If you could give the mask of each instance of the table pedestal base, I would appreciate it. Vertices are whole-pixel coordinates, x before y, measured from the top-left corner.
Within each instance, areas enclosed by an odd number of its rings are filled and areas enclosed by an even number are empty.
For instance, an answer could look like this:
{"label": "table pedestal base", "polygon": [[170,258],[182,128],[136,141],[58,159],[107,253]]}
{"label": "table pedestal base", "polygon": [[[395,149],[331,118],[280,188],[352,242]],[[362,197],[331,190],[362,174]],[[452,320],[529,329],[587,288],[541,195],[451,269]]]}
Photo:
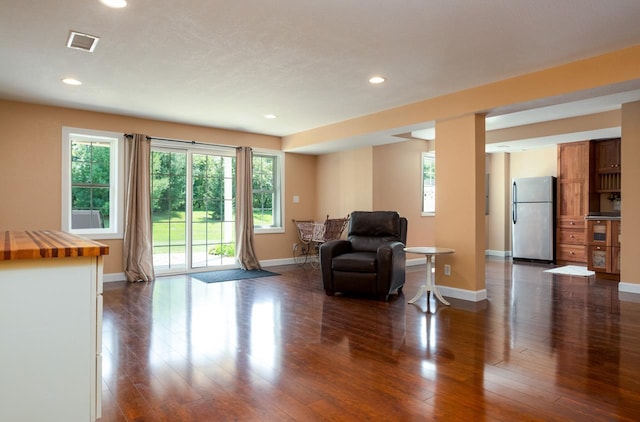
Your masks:
{"label": "table pedestal base", "polygon": [[425,284],[421,285],[418,290],[416,294],[408,303],[412,304],[417,301],[420,297],[426,293],[428,303],[430,292],[433,292],[436,298],[442,302],[445,305],[449,306],[451,304],[445,300],[439,291],[433,280],[432,273],[431,255],[426,255],[427,267],[427,276]]}

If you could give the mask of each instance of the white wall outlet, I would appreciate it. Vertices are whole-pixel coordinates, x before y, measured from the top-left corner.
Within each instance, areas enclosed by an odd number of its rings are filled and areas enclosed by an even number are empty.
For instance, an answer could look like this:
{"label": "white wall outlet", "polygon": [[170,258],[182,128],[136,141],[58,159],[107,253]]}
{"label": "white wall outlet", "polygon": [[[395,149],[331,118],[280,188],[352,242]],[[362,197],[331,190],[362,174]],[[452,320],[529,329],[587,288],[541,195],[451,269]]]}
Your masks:
{"label": "white wall outlet", "polygon": [[451,265],[447,264],[445,264],[444,267],[444,275],[449,276],[451,275]]}
{"label": "white wall outlet", "polygon": [[298,195],[293,195],[293,203],[299,203],[300,201],[300,199]]}

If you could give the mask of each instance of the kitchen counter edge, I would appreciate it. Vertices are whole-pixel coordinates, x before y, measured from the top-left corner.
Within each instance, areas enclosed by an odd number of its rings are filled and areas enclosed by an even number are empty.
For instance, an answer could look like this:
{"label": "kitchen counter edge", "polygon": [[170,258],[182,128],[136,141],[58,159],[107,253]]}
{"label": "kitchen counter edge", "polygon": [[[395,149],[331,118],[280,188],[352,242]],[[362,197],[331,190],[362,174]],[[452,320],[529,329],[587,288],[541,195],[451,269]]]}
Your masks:
{"label": "kitchen counter edge", "polygon": [[621,216],[619,215],[586,215],[584,220],[606,220],[619,221],[621,220]]}
{"label": "kitchen counter edge", "polygon": [[11,230],[9,231],[0,231],[0,261],[27,259],[60,258],[65,257],[83,257],[109,255],[109,246],[100,243],[83,237],[61,231],[47,230]]}

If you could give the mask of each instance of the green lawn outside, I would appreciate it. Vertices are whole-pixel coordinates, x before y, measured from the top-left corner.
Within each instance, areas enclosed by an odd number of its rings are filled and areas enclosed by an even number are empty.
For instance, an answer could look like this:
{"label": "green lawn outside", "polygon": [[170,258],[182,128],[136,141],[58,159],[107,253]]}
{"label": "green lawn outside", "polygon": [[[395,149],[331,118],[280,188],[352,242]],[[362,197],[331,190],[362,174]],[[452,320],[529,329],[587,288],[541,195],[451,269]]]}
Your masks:
{"label": "green lawn outside", "polygon": [[[153,246],[159,246],[186,244],[186,225],[185,212],[166,212],[162,213],[153,213],[152,220],[153,226]],[[193,221],[193,244],[235,243],[235,222],[225,222],[207,220],[207,212],[203,211],[195,211]],[[254,215],[254,224],[257,226],[271,224],[271,215],[261,215],[260,218]],[[223,230],[227,230],[226,237],[222,236]]]}

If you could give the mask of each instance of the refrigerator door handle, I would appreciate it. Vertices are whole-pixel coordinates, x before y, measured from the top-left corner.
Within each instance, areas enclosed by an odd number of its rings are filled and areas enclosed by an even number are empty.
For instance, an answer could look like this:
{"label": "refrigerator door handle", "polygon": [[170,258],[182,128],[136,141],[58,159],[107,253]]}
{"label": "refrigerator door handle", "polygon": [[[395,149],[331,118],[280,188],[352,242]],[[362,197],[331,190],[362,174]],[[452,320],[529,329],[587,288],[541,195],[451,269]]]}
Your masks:
{"label": "refrigerator door handle", "polygon": [[514,180],[512,187],[512,220],[514,225],[517,221],[517,205],[516,207],[517,201],[517,188],[516,183]]}

